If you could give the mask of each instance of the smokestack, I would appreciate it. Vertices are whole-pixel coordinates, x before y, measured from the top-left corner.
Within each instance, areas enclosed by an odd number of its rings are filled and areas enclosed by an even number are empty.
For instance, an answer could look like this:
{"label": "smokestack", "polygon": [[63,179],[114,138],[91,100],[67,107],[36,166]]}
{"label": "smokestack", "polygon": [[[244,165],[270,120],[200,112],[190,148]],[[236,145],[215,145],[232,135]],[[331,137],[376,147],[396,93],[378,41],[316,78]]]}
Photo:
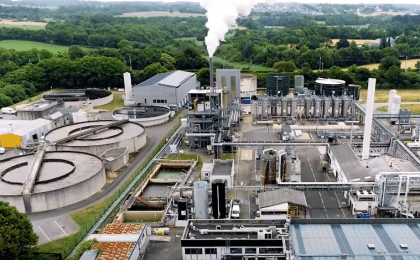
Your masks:
{"label": "smokestack", "polygon": [[135,104],[133,97],[132,87],[131,80],[131,74],[128,72],[127,72],[123,74],[124,76],[125,94],[124,106],[131,106]]}
{"label": "smokestack", "polygon": [[210,78],[210,87],[211,93],[214,93],[214,85],[213,70],[213,64],[212,57],[209,58],[209,62]]}
{"label": "smokestack", "polygon": [[365,119],[364,139],[363,140],[362,160],[368,159],[369,157],[370,143],[371,138],[372,122],[373,113],[374,101],[375,92],[376,80],[375,78],[369,78],[368,85],[367,103]]}

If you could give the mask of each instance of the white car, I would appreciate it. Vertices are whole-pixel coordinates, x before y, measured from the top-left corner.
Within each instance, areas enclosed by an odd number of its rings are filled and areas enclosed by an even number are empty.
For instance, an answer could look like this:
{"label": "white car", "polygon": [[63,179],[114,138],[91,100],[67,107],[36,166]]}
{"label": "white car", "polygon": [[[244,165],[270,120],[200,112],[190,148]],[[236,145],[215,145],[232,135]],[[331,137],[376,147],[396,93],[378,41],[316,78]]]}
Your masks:
{"label": "white car", "polygon": [[232,207],[232,211],[231,218],[234,219],[239,219],[240,217],[240,206],[238,204],[234,204]]}
{"label": "white car", "polygon": [[0,148],[0,154],[4,154],[5,152],[5,148],[1,147]]}

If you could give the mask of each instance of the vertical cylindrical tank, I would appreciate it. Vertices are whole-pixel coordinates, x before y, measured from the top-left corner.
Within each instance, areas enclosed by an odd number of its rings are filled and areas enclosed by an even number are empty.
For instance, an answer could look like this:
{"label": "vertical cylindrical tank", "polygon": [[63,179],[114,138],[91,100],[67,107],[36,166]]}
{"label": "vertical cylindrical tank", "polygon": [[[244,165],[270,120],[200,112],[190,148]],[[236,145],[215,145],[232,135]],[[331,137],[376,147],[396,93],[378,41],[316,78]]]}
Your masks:
{"label": "vertical cylindrical tank", "polygon": [[297,99],[294,99],[294,97],[291,101],[291,107],[290,116],[292,117],[296,117],[297,111]]}
{"label": "vertical cylindrical tank", "polygon": [[178,220],[187,220],[188,218],[188,200],[187,198],[183,198],[178,200]]}
{"label": "vertical cylindrical tank", "polygon": [[342,117],[345,118],[347,117],[348,113],[349,105],[349,101],[348,97],[344,97],[343,99],[342,108]]}
{"label": "vertical cylindrical tank", "polygon": [[307,118],[311,117],[311,116],[312,100],[310,98],[306,98],[305,101],[305,114]]}
{"label": "vertical cylindrical tank", "polygon": [[125,91],[126,99],[131,99],[133,98],[132,87],[131,78],[131,74],[129,72],[125,72],[124,75],[124,79]]}
{"label": "vertical cylindrical tank", "polygon": [[199,219],[208,219],[208,197],[207,182],[203,181],[197,181],[195,182],[194,183],[194,202],[196,218]]}
{"label": "vertical cylindrical tank", "polygon": [[277,114],[277,103],[273,102],[271,104],[271,116],[276,116]]}
{"label": "vertical cylindrical tank", "polygon": [[287,116],[288,104],[288,99],[286,98],[282,98],[281,105],[282,112],[281,115],[283,116]]}
{"label": "vertical cylindrical tank", "polygon": [[268,101],[264,100],[263,102],[262,100],[262,116],[263,118],[267,118],[267,117]]}
{"label": "vertical cylindrical tank", "polygon": [[329,117],[329,112],[331,104],[331,100],[328,98],[324,98],[324,102],[323,113],[324,117]]}
{"label": "vertical cylindrical tank", "polygon": [[333,117],[336,118],[339,116],[339,112],[340,104],[341,103],[339,98],[334,98],[333,101]]}
{"label": "vertical cylindrical tank", "polygon": [[295,92],[301,94],[304,92],[304,76],[302,75],[296,75],[294,78],[294,84]]}
{"label": "vertical cylindrical tank", "polygon": [[314,116],[317,118],[319,118],[321,113],[321,99],[317,98],[315,99],[314,112]]}

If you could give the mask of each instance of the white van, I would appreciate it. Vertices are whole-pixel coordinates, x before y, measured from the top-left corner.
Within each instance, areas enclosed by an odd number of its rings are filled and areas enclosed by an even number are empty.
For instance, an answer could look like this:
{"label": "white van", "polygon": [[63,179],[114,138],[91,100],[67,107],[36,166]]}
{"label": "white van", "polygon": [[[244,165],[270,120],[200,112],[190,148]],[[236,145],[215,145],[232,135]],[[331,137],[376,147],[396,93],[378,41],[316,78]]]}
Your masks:
{"label": "white van", "polygon": [[7,107],[3,107],[1,111],[2,111],[3,114],[16,114],[16,111],[14,109]]}
{"label": "white van", "polygon": [[5,152],[5,148],[1,147],[0,148],[0,154],[4,154]]}

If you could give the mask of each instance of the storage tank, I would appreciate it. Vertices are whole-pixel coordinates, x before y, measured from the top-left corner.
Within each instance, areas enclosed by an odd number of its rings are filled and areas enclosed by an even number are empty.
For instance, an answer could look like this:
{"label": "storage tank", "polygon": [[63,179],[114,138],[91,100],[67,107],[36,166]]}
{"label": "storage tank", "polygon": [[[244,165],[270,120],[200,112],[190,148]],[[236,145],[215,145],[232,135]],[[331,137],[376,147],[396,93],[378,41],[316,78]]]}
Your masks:
{"label": "storage tank", "polygon": [[338,118],[339,116],[340,103],[341,103],[339,98],[334,98],[333,101],[333,116],[334,118]]}
{"label": "storage tank", "polygon": [[346,118],[348,114],[349,104],[349,98],[347,97],[343,97],[342,108],[342,117],[345,118]]}
{"label": "storage tank", "polygon": [[195,214],[197,219],[208,219],[208,199],[207,182],[203,181],[197,181],[195,182],[194,183],[194,198]]}
{"label": "storage tank", "polygon": [[277,116],[277,103],[273,102],[271,104],[271,116]]}
{"label": "storage tank", "polygon": [[268,103],[265,99],[262,103],[262,116],[263,118],[267,118],[267,113]]}
{"label": "storage tank", "polygon": [[360,92],[361,86],[359,85],[349,84],[348,87],[348,95],[353,97],[353,100],[359,100],[360,96]]}
{"label": "storage tank", "polygon": [[291,107],[290,116],[292,117],[296,117],[297,111],[297,101],[296,99],[292,99],[291,102]]}
{"label": "storage tank", "polygon": [[307,118],[311,117],[311,116],[312,100],[310,98],[306,98],[305,101],[305,113],[306,117],[309,117]]}
{"label": "storage tank", "polygon": [[302,75],[296,75],[294,78],[294,84],[295,92],[301,94],[305,93],[304,92],[304,76]]}
{"label": "storage tank", "polygon": [[188,218],[188,200],[187,198],[183,198],[178,200],[178,220],[187,220]]}
{"label": "storage tank", "polygon": [[324,100],[324,104],[323,111],[324,117],[329,117],[330,114],[329,113],[330,108],[331,104],[331,100],[329,98],[325,98]]}
{"label": "storage tank", "polygon": [[267,77],[267,94],[270,96],[285,96],[288,94],[290,86],[290,80],[289,75],[285,74],[268,74]]}
{"label": "storage tank", "polygon": [[321,102],[322,100],[318,98],[316,98],[315,101],[314,112],[314,116],[317,118],[319,118],[321,114]]}
{"label": "storage tank", "polygon": [[316,95],[327,96],[340,96],[344,95],[346,81],[337,79],[331,79],[319,78],[316,80],[315,87],[315,93]]}
{"label": "storage tank", "polygon": [[282,98],[281,105],[282,111],[281,115],[283,116],[287,116],[288,104],[288,99],[286,98]]}

